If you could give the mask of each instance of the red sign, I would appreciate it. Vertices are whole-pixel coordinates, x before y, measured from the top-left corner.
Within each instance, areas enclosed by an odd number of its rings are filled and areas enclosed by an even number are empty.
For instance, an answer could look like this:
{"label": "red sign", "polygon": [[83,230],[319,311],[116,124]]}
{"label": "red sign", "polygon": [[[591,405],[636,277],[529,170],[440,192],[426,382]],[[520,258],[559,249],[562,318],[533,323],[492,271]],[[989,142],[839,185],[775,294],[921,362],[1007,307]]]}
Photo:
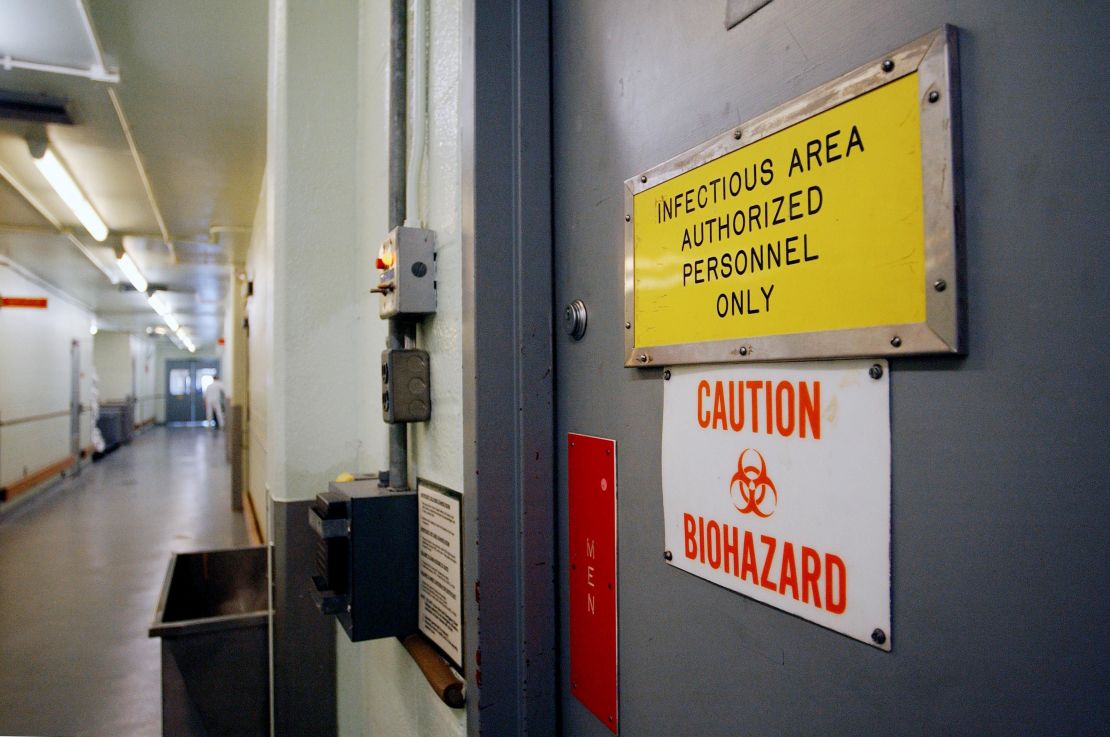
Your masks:
{"label": "red sign", "polygon": [[16,307],[45,309],[49,306],[47,298],[31,298],[9,297],[4,297],[0,299],[0,307]]}
{"label": "red sign", "polygon": [[617,610],[616,445],[614,440],[568,433],[568,471],[570,652],[571,690],[575,697],[615,734],[618,730]]}

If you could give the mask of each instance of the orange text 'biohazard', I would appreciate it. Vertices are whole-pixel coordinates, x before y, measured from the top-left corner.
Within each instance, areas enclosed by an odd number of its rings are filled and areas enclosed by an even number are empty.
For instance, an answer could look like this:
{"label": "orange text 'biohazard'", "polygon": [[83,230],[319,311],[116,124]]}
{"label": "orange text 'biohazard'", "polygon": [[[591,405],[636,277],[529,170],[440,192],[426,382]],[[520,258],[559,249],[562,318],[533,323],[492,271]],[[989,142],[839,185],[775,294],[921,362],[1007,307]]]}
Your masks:
{"label": "orange text 'biohazard'", "polygon": [[750,531],[703,517],[683,513],[684,554],[686,558],[700,563],[783,596],[806,603],[834,614],[843,614],[847,606],[847,570],[843,559],[831,553],[822,553],[810,547],[779,540],[773,536],[761,534],[757,536]]}

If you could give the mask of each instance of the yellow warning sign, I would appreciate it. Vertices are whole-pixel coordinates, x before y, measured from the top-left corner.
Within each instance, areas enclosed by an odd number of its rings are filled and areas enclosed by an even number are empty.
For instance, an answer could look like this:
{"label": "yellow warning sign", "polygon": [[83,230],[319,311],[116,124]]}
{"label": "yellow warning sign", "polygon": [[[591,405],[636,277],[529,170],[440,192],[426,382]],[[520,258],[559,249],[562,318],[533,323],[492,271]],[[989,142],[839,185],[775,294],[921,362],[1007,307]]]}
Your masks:
{"label": "yellow warning sign", "polygon": [[917,71],[694,168],[633,195],[633,237],[634,345],[659,346],[925,322],[925,269],[919,81]]}

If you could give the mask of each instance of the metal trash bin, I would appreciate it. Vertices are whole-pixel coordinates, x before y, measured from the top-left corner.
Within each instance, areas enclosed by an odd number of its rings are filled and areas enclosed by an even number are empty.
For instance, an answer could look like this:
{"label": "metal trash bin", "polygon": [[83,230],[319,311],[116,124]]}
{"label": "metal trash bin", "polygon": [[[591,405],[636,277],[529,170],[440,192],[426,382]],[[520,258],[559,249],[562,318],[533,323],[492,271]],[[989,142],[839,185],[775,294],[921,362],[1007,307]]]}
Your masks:
{"label": "metal trash bin", "polygon": [[96,456],[101,457],[111,452],[120,446],[124,441],[124,409],[117,405],[101,405],[97,425],[105,444],[105,449]]}
{"label": "metal trash bin", "polygon": [[163,737],[266,737],[269,733],[269,694],[267,568],[266,547],[264,546],[172,554],[149,637],[162,637],[162,663]]}

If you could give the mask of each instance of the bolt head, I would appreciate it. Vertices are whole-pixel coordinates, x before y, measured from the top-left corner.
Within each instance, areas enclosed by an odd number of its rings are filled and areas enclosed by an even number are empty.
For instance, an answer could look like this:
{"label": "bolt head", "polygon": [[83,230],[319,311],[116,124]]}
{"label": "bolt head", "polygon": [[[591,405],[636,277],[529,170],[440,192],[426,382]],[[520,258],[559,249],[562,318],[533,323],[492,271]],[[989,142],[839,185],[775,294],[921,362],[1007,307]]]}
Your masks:
{"label": "bolt head", "polygon": [[738,351],[741,356],[746,356],[748,353],[748,348],[745,346],[741,346]]}
{"label": "bolt head", "polygon": [[640,180],[642,183],[646,183],[647,181],[647,176],[645,175],[641,175]]}
{"label": "bolt head", "polygon": [[631,323],[626,321],[624,325],[625,327],[625,329],[631,329]]}
{"label": "bolt head", "polygon": [[626,214],[624,219],[625,219],[626,222],[630,222],[631,218],[632,217],[628,214]]}
{"label": "bolt head", "polygon": [[902,339],[898,336],[894,336],[890,342],[891,346],[897,348],[902,345]]}
{"label": "bolt head", "polygon": [[666,561],[670,561],[673,559],[673,555],[671,551],[670,552],[669,550],[664,552],[664,558]]}
{"label": "bolt head", "polygon": [[871,634],[871,638],[874,643],[881,645],[885,643],[887,638],[885,632],[879,628],[875,628]]}
{"label": "bolt head", "polygon": [[893,71],[895,65],[892,59],[887,59],[882,62],[881,67],[883,71],[888,73]]}
{"label": "bolt head", "polygon": [[933,90],[929,92],[927,100],[931,103],[936,103],[940,98],[940,94],[937,90]]}
{"label": "bolt head", "polygon": [[647,355],[643,353],[641,353],[637,358],[638,362],[643,364],[647,363],[649,359]]}
{"label": "bolt head", "polygon": [[944,292],[947,286],[945,279],[939,279],[934,282],[934,287],[935,291],[940,292]]}
{"label": "bolt head", "polygon": [[876,380],[880,379],[883,375],[883,369],[881,365],[877,364],[873,364],[869,369],[869,375],[872,379]]}
{"label": "bolt head", "polygon": [[738,128],[734,131],[733,135],[734,139],[739,140],[742,138],[742,130]]}
{"label": "bolt head", "polygon": [[670,380],[672,375],[670,370],[669,369],[665,369],[663,373],[663,376],[664,380]]}

